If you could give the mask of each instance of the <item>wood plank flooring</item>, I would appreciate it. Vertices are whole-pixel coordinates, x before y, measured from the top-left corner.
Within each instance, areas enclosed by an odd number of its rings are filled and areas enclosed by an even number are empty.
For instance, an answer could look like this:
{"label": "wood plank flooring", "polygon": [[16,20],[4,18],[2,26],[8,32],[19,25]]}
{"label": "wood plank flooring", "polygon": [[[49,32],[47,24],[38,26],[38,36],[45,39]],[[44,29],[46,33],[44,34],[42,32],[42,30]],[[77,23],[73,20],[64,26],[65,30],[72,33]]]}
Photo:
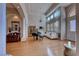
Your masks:
{"label": "wood plank flooring", "polygon": [[30,37],[24,42],[17,42],[11,43],[7,43],[7,53],[8,53],[14,56],[63,56],[64,47],[64,43],[68,43],[66,41],[56,40],[52,40],[45,38],[42,40],[35,40],[31,37]]}

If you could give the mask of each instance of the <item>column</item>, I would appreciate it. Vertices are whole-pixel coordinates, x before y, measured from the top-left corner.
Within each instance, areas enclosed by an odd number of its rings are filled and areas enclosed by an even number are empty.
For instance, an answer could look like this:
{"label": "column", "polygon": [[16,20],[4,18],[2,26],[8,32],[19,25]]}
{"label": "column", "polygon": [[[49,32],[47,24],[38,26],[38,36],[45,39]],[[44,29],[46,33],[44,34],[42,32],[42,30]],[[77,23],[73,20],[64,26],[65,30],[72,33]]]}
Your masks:
{"label": "column", "polygon": [[64,7],[61,7],[61,40],[65,39],[66,31],[66,24],[65,17],[66,19],[65,11]]}
{"label": "column", "polygon": [[6,55],[6,5],[7,4],[3,3],[1,4],[0,5],[0,56],[2,56]]}

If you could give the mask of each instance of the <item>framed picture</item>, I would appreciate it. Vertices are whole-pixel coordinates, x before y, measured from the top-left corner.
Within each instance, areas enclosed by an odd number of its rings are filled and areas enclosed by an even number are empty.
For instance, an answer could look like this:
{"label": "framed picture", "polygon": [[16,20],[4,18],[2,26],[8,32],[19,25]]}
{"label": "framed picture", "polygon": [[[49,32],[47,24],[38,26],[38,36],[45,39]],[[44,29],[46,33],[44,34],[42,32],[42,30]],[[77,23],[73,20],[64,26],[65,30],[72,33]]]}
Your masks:
{"label": "framed picture", "polygon": [[12,21],[11,23],[12,31],[20,31],[20,22],[18,21]]}

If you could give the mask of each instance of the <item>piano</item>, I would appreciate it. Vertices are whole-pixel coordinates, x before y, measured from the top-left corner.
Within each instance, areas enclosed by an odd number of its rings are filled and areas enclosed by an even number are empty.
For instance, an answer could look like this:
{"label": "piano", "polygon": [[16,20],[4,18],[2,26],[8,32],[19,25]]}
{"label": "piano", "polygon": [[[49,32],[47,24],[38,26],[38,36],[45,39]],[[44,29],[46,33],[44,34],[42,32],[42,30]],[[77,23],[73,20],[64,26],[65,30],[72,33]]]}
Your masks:
{"label": "piano", "polygon": [[41,32],[33,32],[32,35],[36,41],[37,40],[39,39],[37,38],[42,38],[42,40],[44,36],[41,36]]}

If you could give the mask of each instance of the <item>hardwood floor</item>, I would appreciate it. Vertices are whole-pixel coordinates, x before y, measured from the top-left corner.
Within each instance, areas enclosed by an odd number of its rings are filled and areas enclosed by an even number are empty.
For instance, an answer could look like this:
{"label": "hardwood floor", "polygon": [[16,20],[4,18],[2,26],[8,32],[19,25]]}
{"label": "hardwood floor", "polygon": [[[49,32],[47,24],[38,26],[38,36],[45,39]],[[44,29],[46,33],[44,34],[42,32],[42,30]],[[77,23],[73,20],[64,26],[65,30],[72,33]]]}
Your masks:
{"label": "hardwood floor", "polygon": [[7,53],[8,53],[14,56],[63,56],[64,47],[64,43],[68,43],[66,41],[56,40],[50,40],[46,38],[45,38],[42,40],[34,40],[32,39],[34,38],[30,37],[26,40],[28,41],[23,42],[19,42],[7,43]]}

